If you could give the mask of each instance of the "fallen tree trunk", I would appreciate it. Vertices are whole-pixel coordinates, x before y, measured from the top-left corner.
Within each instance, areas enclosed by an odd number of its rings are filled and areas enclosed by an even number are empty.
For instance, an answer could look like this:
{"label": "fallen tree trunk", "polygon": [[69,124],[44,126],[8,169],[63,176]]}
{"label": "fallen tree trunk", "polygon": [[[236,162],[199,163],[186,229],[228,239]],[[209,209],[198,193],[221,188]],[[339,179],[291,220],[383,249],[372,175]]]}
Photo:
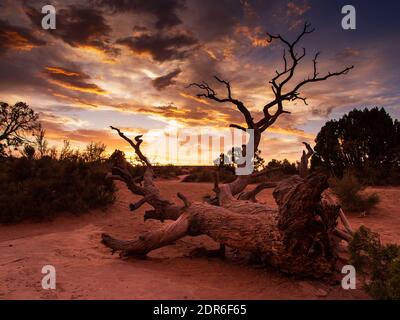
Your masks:
{"label": "fallen tree trunk", "polygon": [[258,185],[252,190],[251,191],[243,192],[238,196],[238,200],[249,200],[255,203],[257,201],[256,197],[258,193],[259,193],[263,190],[269,188],[274,188],[278,184],[269,182],[263,182],[265,183],[261,183]]}
{"label": "fallen tree trunk", "polygon": [[132,240],[122,240],[116,239],[106,234],[102,234],[102,243],[115,251],[121,251],[122,256],[143,256],[155,249],[172,244],[177,240],[185,236],[207,235],[224,246],[250,252],[261,260],[266,262],[284,272],[305,276],[322,277],[329,275],[334,269],[336,257],[333,238],[339,209],[335,206],[321,206],[321,193],[327,186],[325,177],[313,176],[306,179],[295,177],[281,182],[274,191],[274,196],[279,207],[277,211],[264,205],[242,200],[236,200],[229,191],[229,185],[222,185],[219,192],[221,206],[215,206],[205,203],[190,203],[184,196],[179,195],[185,204],[180,206],[160,198],[160,194],[152,181],[151,167],[148,167],[144,179],[145,183],[144,192],[146,201],[156,209],[145,213],[153,212],[152,218],[162,220],[170,219],[174,221],[157,230],[145,233]]}

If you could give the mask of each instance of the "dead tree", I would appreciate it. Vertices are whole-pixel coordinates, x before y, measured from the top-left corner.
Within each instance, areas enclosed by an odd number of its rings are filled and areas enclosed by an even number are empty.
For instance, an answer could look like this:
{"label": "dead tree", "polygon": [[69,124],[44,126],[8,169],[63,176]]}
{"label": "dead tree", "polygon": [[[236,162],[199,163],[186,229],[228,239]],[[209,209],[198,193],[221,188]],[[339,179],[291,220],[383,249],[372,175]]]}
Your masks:
{"label": "dead tree", "polygon": [[[205,234],[224,246],[246,251],[284,272],[305,276],[323,277],[332,273],[337,259],[336,246],[338,238],[346,238],[336,229],[340,206],[322,200],[322,193],[328,186],[326,176],[317,173],[306,177],[294,176],[279,183],[273,193],[278,209],[273,209],[263,204],[237,198],[249,184],[253,175],[239,176],[231,183],[219,184],[217,178],[214,187],[218,201],[217,205],[200,202],[192,202],[182,194],[178,194],[182,204],[163,198],[153,180],[154,176],[151,164],[140,150],[141,136],[136,137],[134,142],[117,128],[111,127],[132,146],[138,156],[146,165],[142,186],[136,183],[135,179],[123,165],[114,168],[107,178],[124,181],[132,192],[144,198],[131,205],[131,209],[136,209],[147,202],[153,209],[145,212],[145,219],[174,220],[156,231],[150,231],[131,240],[118,240],[106,234],[102,234],[102,242],[113,250],[120,251],[122,256],[143,256],[153,250],[169,244],[187,235],[195,236]],[[197,96],[221,103],[232,103],[243,114],[246,125],[233,124],[229,126],[243,130],[254,129],[254,152],[258,148],[262,133],[269,127],[274,124],[280,115],[287,113],[283,105],[285,101],[301,100],[306,102],[305,98],[300,95],[299,91],[304,85],[325,80],[331,77],[345,74],[354,67],[347,67],[341,71],[319,76],[317,69],[317,54],[313,60],[314,67],[313,75],[294,85],[290,89],[286,89],[299,63],[305,57],[305,49],[299,54],[295,48],[304,35],[314,32],[307,23],[302,32],[292,43],[280,36],[270,35],[270,40],[280,40],[286,47],[283,54],[284,66],[283,71],[276,71],[276,75],[270,82],[275,98],[263,107],[263,117],[256,122],[248,109],[241,101],[233,97],[230,83],[217,77],[214,78],[226,87],[227,96],[222,98],[206,83],[194,83],[189,86],[204,90]],[[260,187],[247,194],[244,198],[253,200]]]}
{"label": "dead tree", "polygon": [[[231,83],[216,76],[215,80],[226,87],[226,97],[220,97],[216,91],[206,82],[189,84],[189,87],[197,87],[203,91],[197,94],[197,97],[211,100],[220,103],[229,103],[234,105],[244,115],[245,125],[237,124],[229,124],[230,127],[245,131],[248,129],[254,130],[254,153],[257,151],[261,138],[262,133],[275,123],[281,114],[290,114],[290,112],[284,109],[284,102],[291,101],[301,100],[307,105],[306,97],[301,95],[300,90],[306,85],[323,81],[336,76],[347,74],[354,66],[347,67],[337,72],[329,72],[321,76],[318,70],[317,65],[320,52],[316,53],[313,59],[313,67],[312,74],[307,77],[303,80],[295,84],[291,84],[294,75],[300,63],[306,55],[306,48],[297,53],[297,46],[304,36],[311,33],[315,30],[310,24],[306,23],[302,31],[292,43],[280,35],[274,35],[268,34],[270,42],[275,41],[279,41],[284,46],[283,55],[283,59],[284,65],[281,71],[276,70],[276,74],[270,82],[274,98],[262,107],[263,114],[262,118],[257,121],[254,120],[249,110],[243,102],[233,97],[232,92]],[[233,196],[243,191],[251,180],[251,176],[238,176],[235,181],[228,184]]]}
{"label": "dead tree", "polygon": [[305,178],[308,174],[308,166],[309,160],[314,153],[314,151],[310,145],[308,143],[304,142],[302,143],[306,146],[307,152],[303,150],[299,166],[299,173],[300,177]]}

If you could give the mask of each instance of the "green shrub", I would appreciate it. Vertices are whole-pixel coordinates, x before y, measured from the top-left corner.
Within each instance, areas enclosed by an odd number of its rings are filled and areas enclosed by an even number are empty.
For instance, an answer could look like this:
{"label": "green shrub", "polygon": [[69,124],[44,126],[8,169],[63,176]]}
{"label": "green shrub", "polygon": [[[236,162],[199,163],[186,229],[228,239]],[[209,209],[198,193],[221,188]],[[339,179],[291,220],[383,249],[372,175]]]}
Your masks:
{"label": "green shrub", "polygon": [[30,159],[26,157],[18,158],[8,158],[0,163],[0,223],[16,222],[26,219],[42,220],[52,218],[57,212],[70,212],[76,214],[92,208],[103,207],[114,201],[115,185],[110,181],[105,180],[105,175],[108,170],[106,164],[99,162],[85,162],[82,158],[76,157],[60,160],[46,156],[40,159]]}
{"label": "green shrub", "polygon": [[369,195],[364,195],[360,193],[363,189],[363,187],[360,183],[356,177],[346,172],[341,179],[337,178],[331,178],[329,182],[330,186],[338,197],[340,201],[343,208],[348,211],[368,211],[373,207],[380,201],[379,197],[376,193]]}
{"label": "green shrub", "polygon": [[382,245],[378,234],[363,226],[362,226],[355,233],[353,238],[349,245],[349,250],[351,258],[349,262],[357,268],[371,275],[371,282],[365,286],[366,291],[373,297],[377,299],[400,299],[400,246],[393,244]]}

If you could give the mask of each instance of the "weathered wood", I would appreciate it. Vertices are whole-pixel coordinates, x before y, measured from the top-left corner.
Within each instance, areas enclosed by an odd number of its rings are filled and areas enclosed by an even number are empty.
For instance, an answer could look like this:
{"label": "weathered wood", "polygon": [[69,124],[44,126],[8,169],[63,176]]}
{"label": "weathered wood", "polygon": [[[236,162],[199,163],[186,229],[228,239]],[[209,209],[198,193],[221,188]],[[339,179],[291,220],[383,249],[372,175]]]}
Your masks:
{"label": "weathered wood", "polygon": [[300,177],[304,178],[307,177],[309,169],[308,170],[308,166],[309,160],[314,153],[314,151],[310,145],[308,143],[304,142],[302,143],[306,146],[307,152],[303,150],[299,166],[299,173]]}
{"label": "weathered wood", "polygon": [[102,234],[102,243],[115,251],[121,251],[123,256],[133,255],[136,256],[143,256],[153,250],[170,244],[182,237],[189,234],[190,218],[190,214],[182,214],[177,220],[170,224],[168,224],[155,231],[146,233],[138,236],[137,239],[131,240],[122,240],[116,239],[106,234]]}
{"label": "weathered wood", "polygon": [[339,212],[340,216],[340,218],[345,228],[350,235],[354,234],[353,233],[353,231],[349,222],[342,209],[340,208]]}
{"label": "weathered wood", "polygon": [[[177,219],[159,229],[139,236],[132,240],[120,240],[104,234],[101,241],[113,250],[121,251],[124,256],[129,255],[142,256],[153,250],[173,243],[177,240],[187,235],[193,236],[203,234],[207,235],[222,245],[249,252],[275,267],[284,272],[306,276],[321,277],[329,275],[334,269],[336,258],[330,237],[335,229],[326,223],[326,218],[330,221],[336,220],[338,212],[331,208],[325,211],[320,204],[321,194],[326,185],[326,179],[319,177],[311,177],[306,180],[296,176],[279,184],[274,195],[280,210],[275,210],[261,204],[243,200],[237,200],[230,194],[228,185],[221,185],[220,190],[220,207],[197,202],[192,203],[182,195],[179,195],[185,205],[180,207],[171,203],[154,199],[147,200],[149,204],[156,204],[163,203],[165,208],[161,210],[156,210],[159,219]],[[154,191],[155,185],[148,181],[147,187],[151,186],[154,195],[158,197],[159,193]],[[328,217],[321,215],[322,210]]]}
{"label": "weathered wood", "polygon": [[266,188],[272,188],[276,187],[277,184],[276,183],[272,183],[264,182],[265,183],[261,183],[254,188],[254,189],[247,192],[244,192],[240,194],[239,193],[238,200],[249,200],[253,202],[257,202],[256,195]]}
{"label": "weathered wood", "polygon": [[[323,197],[322,201],[328,203],[326,204],[335,205],[339,205],[339,201],[336,196],[332,193],[330,189],[328,189],[323,192],[322,197]],[[341,207],[339,211],[339,216],[342,223],[344,227],[346,232],[352,237],[353,233],[353,230],[345,214],[342,209]]]}

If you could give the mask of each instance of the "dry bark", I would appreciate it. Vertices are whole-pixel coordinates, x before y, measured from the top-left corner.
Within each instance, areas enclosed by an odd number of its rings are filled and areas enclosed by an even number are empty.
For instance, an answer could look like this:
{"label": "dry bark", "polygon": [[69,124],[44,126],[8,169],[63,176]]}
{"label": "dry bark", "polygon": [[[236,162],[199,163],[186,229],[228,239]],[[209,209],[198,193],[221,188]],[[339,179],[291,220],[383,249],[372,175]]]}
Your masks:
{"label": "dry bark", "polygon": [[299,166],[299,175],[304,178],[308,175],[308,166],[309,160],[314,153],[314,151],[310,145],[308,143],[304,142],[302,143],[306,146],[307,152],[303,150]]}
{"label": "dry bark", "polygon": [[269,182],[263,182],[265,183],[261,183],[254,188],[253,190],[239,194],[238,199],[239,200],[249,200],[253,202],[257,202],[256,195],[259,193],[263,190],[269,188],[274,188],[278,184]]}

